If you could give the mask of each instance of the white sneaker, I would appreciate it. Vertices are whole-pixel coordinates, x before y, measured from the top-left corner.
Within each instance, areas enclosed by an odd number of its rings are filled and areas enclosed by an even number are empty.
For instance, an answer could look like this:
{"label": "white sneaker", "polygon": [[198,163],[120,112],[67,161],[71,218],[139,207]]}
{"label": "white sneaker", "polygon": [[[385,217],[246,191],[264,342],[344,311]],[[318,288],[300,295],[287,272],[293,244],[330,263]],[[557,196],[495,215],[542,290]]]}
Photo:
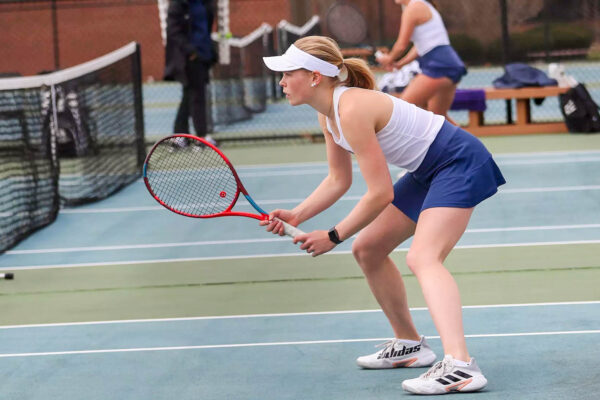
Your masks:
{"label": "white sneaker", "polygon": [[455,361],[451,355],[446,355],[443,360],[438,362],[425,373],[417,378],[403,381],[402,386],[405,391],[416,394],[423,394],[427,395],[434,394],[445,394],[455,392],[470,392],[477,391],[486,386],[487,380],[477,365],[474,358],[471,358],[469,365],[464,367],[455,365]]}
{"label": "white sneaker", "polygon": [[208,135],[205,135],[204,139],[211,144],[216,147],[220,146],[219,145],[219,144],[211,135],[207,134]]}
{"label": "white sneaker", "polygon": [[432,365],[436,358],[436,355],[428,345],[424,336],[421,336],[421,341],[416,345],[408,343],[401,339],[392,339],[375,347],[383,347],[383,349],[373,354],[365,356],[359,357],[356,361],[359,366],[366,369],[382,369],[406,367],[424,367]]}
{"label": "white sneaker", "polygon": [[187,138],[183,137],[179,136],[181,137],[176,137],[173,143],[175,147],[184,148],[188,146],[188,142]]}

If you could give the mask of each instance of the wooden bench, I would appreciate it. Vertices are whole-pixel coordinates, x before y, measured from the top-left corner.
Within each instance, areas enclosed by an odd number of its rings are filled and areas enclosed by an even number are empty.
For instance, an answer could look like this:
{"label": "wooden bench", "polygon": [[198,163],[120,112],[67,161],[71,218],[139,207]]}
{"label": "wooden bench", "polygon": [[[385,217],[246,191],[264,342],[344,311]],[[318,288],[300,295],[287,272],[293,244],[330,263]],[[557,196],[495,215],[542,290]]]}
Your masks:
{"label": "wooden bench", "polygon": [[[375,52],[378,50],[384,53],[388,53],[389,51],[387,47],[377,47],[374,49],[371,47],[356,47],[352,48],[341,48],[341,51],[344,58],[349,58],[353,57],[356,58],[360,58],[369,63],[369,57],[374,56]],[[384,71],[379,65],[371,65],[371,68],[376,71]]]}
{"label": "wooden bench", "polygon": [[547,52],[543,51],[531,52],[527,53],[527,57],[533,59],[558,58],[558,59],[571,58],[587,58],[590,50],[589,48],[578,48],[576,49],[572,49],[552,50]]}
{"label": "wooden bench", "polygon": [[[503,124],[498,124],[486,125],[484,119],[484,111],[479,111],[469,110],[469,121],[465,129],[471,133],[478,136],[501,135],[531,134],[536,133],[563,133],[568,132],[566,125],[563,121],[553,122],[533,122],[531,118],[531,100],[537,98],[542,98],[556,96],[565,92],[570,88],[554,86],[549,86],[545,87],[532,87],[513,89],[507,89],[485,88],[485,92],[486,100],[503,99],[507,101],[507,123]],[[511,103],[512,99],[516,99],[516,121],[512,122],[512,113]]]}
{"label": "wooden bench", "polygon": [[344,58],[355,57],[360,58],[366,61],[368,57],[373,55],[374,51],[370,49],[366,48],[342,48],[341,51]]}
{"label": "wooden bench", "polygon": [[[531,118],[531,100],[537,98],[542,98],[556,96],[566,92],[569,88],[565,87],[551,86],[546,87],[532,87],[513,89],[498,89],[490,87],[484,89],[486,100],[506,100],[507,122],[502,124],[494,124],[486,125],[484,118],[484,111],[473,110],[469,110],[468,117],[469,116],[468,124],[463,128],[474,135],[479,136],[508,135],[530,134],[537,133],[564,133],[568,132],[566,125],[563,121],[553,122],[533,122]],[[516,101],[516,120],[513,123],[511,102],[514,98]],[[389,93],[397,97],[401,97],[401,93]]]}

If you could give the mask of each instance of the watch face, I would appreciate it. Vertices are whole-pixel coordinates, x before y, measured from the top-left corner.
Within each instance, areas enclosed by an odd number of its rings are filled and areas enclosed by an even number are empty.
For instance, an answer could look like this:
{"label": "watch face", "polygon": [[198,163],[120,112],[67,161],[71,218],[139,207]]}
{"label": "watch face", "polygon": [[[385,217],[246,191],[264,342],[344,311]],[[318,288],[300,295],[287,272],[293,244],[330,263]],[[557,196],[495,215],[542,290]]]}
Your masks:
{"label": "watch face", "polygon": [[335,227],[331,229],[330,229],[328,233],[330,240],[336,244],[338,244],[342,243],[336,230]]}

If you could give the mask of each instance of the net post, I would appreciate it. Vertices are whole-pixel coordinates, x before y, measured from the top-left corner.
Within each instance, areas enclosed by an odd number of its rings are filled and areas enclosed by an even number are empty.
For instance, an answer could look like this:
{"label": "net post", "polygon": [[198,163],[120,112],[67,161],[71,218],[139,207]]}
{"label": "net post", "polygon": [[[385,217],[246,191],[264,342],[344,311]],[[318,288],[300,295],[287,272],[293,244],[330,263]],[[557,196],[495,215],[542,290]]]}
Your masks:
{"label": "net post", "polygon": [[138,166],[142,166],[145,159],[145,140],[144,123],[143,102],[143,98],[141,68],[141,48],[138,42],[135,45],[135,51],[131,67],[132,69],[131,73],[132,73],[134,89],[134,102],[135,126],[138,154]]}

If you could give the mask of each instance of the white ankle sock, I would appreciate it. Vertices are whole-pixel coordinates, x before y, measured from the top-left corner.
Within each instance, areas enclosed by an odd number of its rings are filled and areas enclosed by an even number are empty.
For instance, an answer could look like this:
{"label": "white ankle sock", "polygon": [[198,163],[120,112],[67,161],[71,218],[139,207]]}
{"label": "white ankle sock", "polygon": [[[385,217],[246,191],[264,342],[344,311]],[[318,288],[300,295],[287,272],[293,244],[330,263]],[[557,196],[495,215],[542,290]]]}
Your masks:
{"label": "white ankle sock", "polygon": [[467,362],[460,360],[454,359],[454,365],[458,367],[465,367],[470,365],[470,361],[468,362]]}
{"label": "white ankle sock", "polygon": [[403,339],[399,339],[403,342],[409,345],[417,345],[421,342],[419,341],[409,340]]}

